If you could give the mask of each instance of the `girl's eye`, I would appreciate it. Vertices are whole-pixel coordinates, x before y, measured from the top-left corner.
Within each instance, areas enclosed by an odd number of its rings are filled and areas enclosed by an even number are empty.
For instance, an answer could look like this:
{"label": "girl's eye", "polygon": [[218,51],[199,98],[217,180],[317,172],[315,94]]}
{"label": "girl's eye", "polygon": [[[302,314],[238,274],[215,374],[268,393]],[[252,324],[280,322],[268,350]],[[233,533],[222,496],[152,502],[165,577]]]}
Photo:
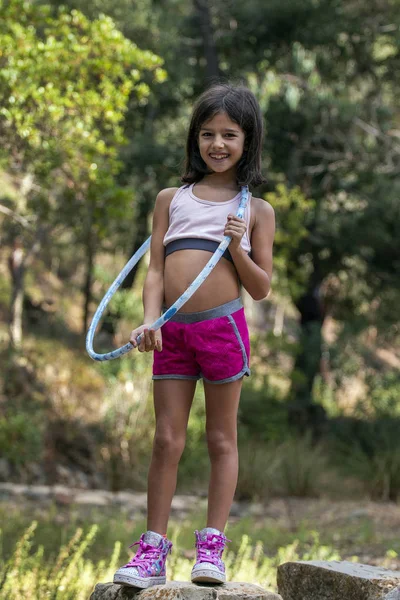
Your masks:
{"label": "girl's eye", "polygon": [[[209,132],[204,132],[203,134],[202,132],[202,137],[207,137],[211,135],[213,135]],[[236,137],[235,134],[231,133],[228,133],[224,135],[227,137]]]}

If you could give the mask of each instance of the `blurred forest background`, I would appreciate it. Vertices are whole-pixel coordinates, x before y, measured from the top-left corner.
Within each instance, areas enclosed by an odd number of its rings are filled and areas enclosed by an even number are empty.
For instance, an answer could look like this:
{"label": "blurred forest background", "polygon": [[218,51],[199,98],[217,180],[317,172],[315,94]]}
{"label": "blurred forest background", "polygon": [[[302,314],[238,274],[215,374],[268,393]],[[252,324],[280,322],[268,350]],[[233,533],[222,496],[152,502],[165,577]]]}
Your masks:
{"label": "blurred forest background", "polygon": [[[396,502],[400,495],[400,335],[398,311],[400,304],[400,107],[400,0],[249,0],[240,3],[234,0],[88,0],[47,1],[1,0],[0,9],[0,480],[27,483],[64,483],[71,487],[144,490],[152,440],[151,356],[133,354],[105,364],[96,364],[85,355],[84,336],[99,300],[129,257],[149,235],[154,199],[161,188],[178,185],[184,157],[185,135],[194,98],[217,78],[246,84],[255,94],[263,110],[266,127],[263,168],[269,183],[253,192],[273,204],[277,217],[273,286],[269,298],[257,304],[245,296],[252,340],[252,375],[244,385],[239,417],[241,468],[236,499],[265,501],[274,496],[369,498]],[[147,264],[145,258],[114,299],[95,340],[99,351],[122,345],[142,317],[141,292]],[[206,487],[208,473],[201,384],[190,419],[188,441],[180,468],[178,491],[187,493]]]}
{"label": "blurred forest background", "polygon": [[[0,598],[84,600],[97,580],[107,580],[124,558],[120,554],[144,529],[144,516],[130,510],[123,499],[113,513],[76,507],[66,491],[72,488],[145,491],[154,424],[151,397],[151,356],[132,354],[108,363],[94,363],[85,352],[85,333],[98,302],[127,260],[149,235],[154,199],[161,188],[179,185],[188,121],[194,99],[216,78],[247,84],[260,101],[265,121],[264,173],[269,183],[253,192],[273,204],[277,218],[273,284],[269,299],[256,303],[244,295],[252,342],[252,376],[244,384],[239,417],[240,477],[227,535],[233,540],[227,558],[228,575],[276,589],[276,565],[287,560],[361,557],[364,562],[399,568],[400,428],[400,201],[400,0],[111,0],[0,0],[0,497],[1,501]],[[98,352],[122,345],[143,317],[141,295],[148,255],[126,281],[112,302],[95,340]],[[204,405],[200,383],[190,419],[187,446],[180,465],[178,487],[179,494],[207,494],[208,464],[204,432]],[[180,550],[171,557],[169,577],[188,579],[193,558],[193,531],[206,509],[172,520],[170,536]],[[24,505],[7,496],[7,484],[65,484],[52,505],[39,502],[40,487],[32,488]]]}

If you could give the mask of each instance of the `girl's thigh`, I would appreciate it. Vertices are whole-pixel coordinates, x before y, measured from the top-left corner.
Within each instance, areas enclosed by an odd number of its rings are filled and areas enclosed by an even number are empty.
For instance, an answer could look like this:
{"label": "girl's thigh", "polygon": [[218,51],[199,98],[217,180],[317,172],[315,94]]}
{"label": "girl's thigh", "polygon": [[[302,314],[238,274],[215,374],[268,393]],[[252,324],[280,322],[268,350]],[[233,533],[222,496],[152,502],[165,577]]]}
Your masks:
{"label": "girl's thigh", "polygon": [[206,428],[208,433],[219,432],[226,437],[236,439],[237,425],[237,416],[243,378],[238,379],[238,380],[222,384],[216,384],[205,382],[204,383],[206,410]]}
{"label": "girl's thigh", "polygon": [[197,381],[185,379],[159,379],[153,381],[153,391],[156,425],[156,429],[168,432],[178,436],[184,434],[186,430]]}

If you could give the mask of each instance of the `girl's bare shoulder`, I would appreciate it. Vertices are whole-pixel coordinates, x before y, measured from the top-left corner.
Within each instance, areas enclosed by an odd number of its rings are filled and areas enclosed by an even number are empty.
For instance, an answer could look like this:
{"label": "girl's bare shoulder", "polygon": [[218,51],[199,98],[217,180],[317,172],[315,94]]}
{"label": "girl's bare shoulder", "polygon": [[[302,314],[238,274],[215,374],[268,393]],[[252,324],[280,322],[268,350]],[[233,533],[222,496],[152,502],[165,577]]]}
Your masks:
{"label": "girl's bare shoulder", "polygon": [[252,218],[251,220],[252,230],[255,225],[260,224],[268,222],[275,223],[275,212],[271,204],[262,198],[252,197]]}
{"label": "girl's bare shoulder", "polygon": [[179,188],[177,187],[171,187],[169,188],[161,189],[157,196],[156,202],[159,204],[165,205],[165,204],[169,205],[176,193]]}

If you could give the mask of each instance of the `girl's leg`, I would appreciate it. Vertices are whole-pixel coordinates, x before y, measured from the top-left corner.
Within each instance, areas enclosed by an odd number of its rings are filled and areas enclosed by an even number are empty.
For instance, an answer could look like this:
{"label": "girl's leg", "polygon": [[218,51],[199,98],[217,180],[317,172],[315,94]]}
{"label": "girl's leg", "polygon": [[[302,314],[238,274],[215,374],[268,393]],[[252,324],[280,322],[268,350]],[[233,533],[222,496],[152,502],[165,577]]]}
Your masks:
{"label": "girl's leg", "polygon": [[238,474],[237,427],[237,415],[243,378],[235,381],[223,384],[213,384],[204,382],[206,409],[206,428],[208,448],[211,464],[211,474],[209,486],[207,526],[223,531],[226,525],[236,489]]}
{"label": "girl's leg", "polygon": [[148,476],[148,510],[147,529],[162,534],[166,534],[171,505],[176,486],[178,465],[185,445],[187,425],[196,385],[196,380],[176,379],[160,379],[153,382],[153,388],[156,425],[151,463]]}

